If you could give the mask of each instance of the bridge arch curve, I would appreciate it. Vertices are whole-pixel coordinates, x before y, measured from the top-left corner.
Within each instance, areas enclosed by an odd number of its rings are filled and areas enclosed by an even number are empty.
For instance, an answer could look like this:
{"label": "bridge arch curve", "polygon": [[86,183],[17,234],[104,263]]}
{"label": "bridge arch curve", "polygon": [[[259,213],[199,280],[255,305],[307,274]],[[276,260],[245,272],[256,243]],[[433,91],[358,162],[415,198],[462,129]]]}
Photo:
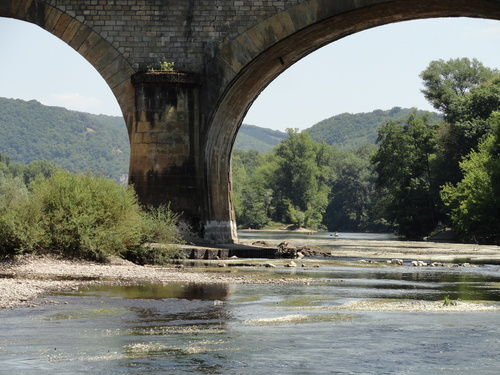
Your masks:
{"label": "bridge arch curve", "polygon": [[106,82],[115,96],[122,110],[127,124],[133,124],[135,111],[130,106],[133,101],[134,92],[129,78],[135,71],[120,51],[111,44],[102,36],[75,16],[64,12],[64,8],[57,8],[44,1],[36,0],[26,2],[22,1],[12,2],[0,0],[0,17],[10,18],[35,24],[64,42],[72,48],[84,58],[96,69]]}
{"label": "bridge arch curve", "polygon": [[[453,17],[467,17],[500,20],[500,1],[479,0],[472,2],[464,0],[444,0],[437,2],[432,0],[360,1],[331,2],[319,0],[312,0],[300,4],[272,17],[248,30],[226,45],[218,56],[219,69],[225,71],[230,78],[213,111],[207,136],[208,141],[204,159],[208,163],[207,170],[213,172],[208,176],[208,185],[211,189],[209,210],[213,210],[216,217],[229,217],[234,221],[234,211],[231,199],[231,184],[230,161],[232,149],[240,126],[248,110],[259,95],[272,81],[293,64],[313,52],[328,44],[349,35],[375,27],[397,22],[421,19]],[[227,184],[220,181],[220,176],[228,176]],[[280,39],[271,40],[269,36],[281,34]]]}

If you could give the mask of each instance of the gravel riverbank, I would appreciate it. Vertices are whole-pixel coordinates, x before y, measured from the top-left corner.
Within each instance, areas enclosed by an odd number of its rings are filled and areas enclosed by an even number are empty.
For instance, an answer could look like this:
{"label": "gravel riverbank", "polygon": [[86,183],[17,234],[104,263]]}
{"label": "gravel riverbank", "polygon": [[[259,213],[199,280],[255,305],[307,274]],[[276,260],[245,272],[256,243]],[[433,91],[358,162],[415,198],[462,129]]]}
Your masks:
{"label": "gravel riverbank", "polygon": [[[106,264],[99,264],[90,262],[62,260],[51,257],[21,256],[13,260],[0,262],[0,309],[31,306],[41,303],[50,303],[48,299],[42,297],[54,291],[75,289],[83,285],[109,283],[117,284],[124,283],[136,283],[144,281],[160,283],[178,282],[193,283],[225,283],[232,284],[255,283],[293,284],[315,282],[311,280],[292,276],[284,278],[256,278],[249,274],[214,273],[196,272],[186,267],[171,266],[163,267],[140,266],[124,260],[118,259]],[[493,261],[500,262],[500,252],[498,246],[486,246],[455,244],[442,244],[422,242],[370,241],[338,241],[329,244],[334,250],[328,250],[328,256],[339,257],[352,257],[370,259],[389,259],[393,258],[420,259],[431,261],[453,261],[457,259],[466,259],[470,261]],[[213,262],[214,267],[228,265],[235,260]],[[319,247],[325,243],[312,240],[311,245]],[[262,259],[261,266],[265,265],[266,261]],[[278,245],[271,242],[272,247]]]}
{"label": "gravel riverbank", "polygon": [[[42,257],[30,256],[20,256],[13,260],[0,262],[0,309],[28,306],[33,306],[44,301],[34,301],[36,298],[55,291],[68,290],[91,284],[125,284],[145,282],[162,283],[178,282],[185,283],[208,283],[212,284],[221,283],[241,284],[246,283],[272,283],[287,284],[308,283],[306,279],[293,278],[287,279],[256,279],[249,276],[218,274],[210,274],[192,271],[187,267],[173,266],[142,266],[120,259],[116,259],[107,264],[79,261],[62,260],[47,256]],[[212,265],[218,266],[217,262]]]}

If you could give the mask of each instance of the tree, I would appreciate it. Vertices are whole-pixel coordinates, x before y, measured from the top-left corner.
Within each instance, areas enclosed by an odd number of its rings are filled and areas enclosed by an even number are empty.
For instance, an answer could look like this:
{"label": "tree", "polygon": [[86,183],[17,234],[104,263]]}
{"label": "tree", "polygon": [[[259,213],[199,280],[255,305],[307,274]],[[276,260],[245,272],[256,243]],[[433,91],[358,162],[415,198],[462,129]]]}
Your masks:
{"label": "tree", "polygon": [[458,58],[445,61],[441,60],[433,61],[428,66],[420,75],[423,81],[425,87],[422,91],[426,99],[437,109],[443,112],[446,116],[454,102],[458,98],[464,96],[480,84],[490,79],[499,72],[495,69],[486,68],[482,63],[475,59],[471,60],[467,58]]}
{"label": "tree", "polygon": [[387,205],[385,209],[385,214],[388,221],[395,225],[401,235],[411,238],[420,238],[434,229],[438,222],[437,204],[438,190],[433,181],[433,162],[435,158],[436,146],[436,126],[428,124],[428,116],[417,116],[413,114],[404,121],[387,123],[380,128],[377,142],[381,145],[372,160],[378,175],[376,183],[379,188],[387,189]]}
{"label": "tree", "polygon": [[327,227],[332,231],[340,230],[345,231],[355,231],[374,230],[381,229],[381,226],[375,224],[376,220],[375,216],[374,207],[377,197],[375,189],[375,178],[374,169],[370,161],[373,154],[378,148],[374,145],[367,144],[352,152],[336,152],[332,162],[333,176],[331,186],[331,197],[326,211],[324,220]]}
{"label": "tree", "polygon": [[443,184],[449,182],[454,184],[461,180],[463,176],[458,164],[471,150],[477,150],[477,146],[491,131],[487,120],[491,113],[500,107],[500,78],[498,70],[486,67],[476,59],[461,58],[457,59],[432,61],[427,68],[421,74],[425,88],[422,92],[432,105],[443,112],[444,120],[438,131],[438,141],[440,148],[438,159],[439,167],[442,171],[438,183]]}
{"label": "tree", "polygon": [[500,154],[499,149],[500,133],[500,113],[496,113],[491,116],[490,121],[497,131],[479,145],[478,151],[472,150],[460,164],[464,178],[455,185],[449,183],[444,185],[441,191],[441,198],[450,211],[450,216],[455,229],[466,239],[500,242],[500,223],[498,219],[500,212]]}
{"label": "tree", "polygon": [[444,171],[442,177],[441,184],[448,182],[455,184],[462,179],[463,175],[462,171],[459,166],[462,159],[472,150],[478,151],[478,145],[488,137],[492,130],[489,118],[492,113],[500,108],[500,76],[498,75],[491,79],[477,86],[465,95],[455,100],[448,110],[447,121],[442,124],[439,133],[439,142],[441,149],[441,154],[439,157],[441,164],[440,168]]}
{"label": "tree", "polygon": [[277,166],[276,172],[272,179],[274,195],[277,202],[276,212],[278,221],[283,221],[290,217],[290,206],[294,212],[300,211],[304,213],[305,225],[316,226],[321,223],[323,214],[328,202],[328,195],[330,190],[326,182],[328,171],[329,145],[316,143],[307,131],[299,133],[297,129],[287,129],[288,136],[275,150]]}
{"label": "tree", "polygon": [[268,189],[260,171],[265,159],[257,152],[252,150],[246,152],[237,150],[233,153],[232,164],[233,186],[233,200],[235,209],[236,219],[239,226],[245,228],[252,228],[259,229],[266,225],[270,220],[270,209],[272,193]]}

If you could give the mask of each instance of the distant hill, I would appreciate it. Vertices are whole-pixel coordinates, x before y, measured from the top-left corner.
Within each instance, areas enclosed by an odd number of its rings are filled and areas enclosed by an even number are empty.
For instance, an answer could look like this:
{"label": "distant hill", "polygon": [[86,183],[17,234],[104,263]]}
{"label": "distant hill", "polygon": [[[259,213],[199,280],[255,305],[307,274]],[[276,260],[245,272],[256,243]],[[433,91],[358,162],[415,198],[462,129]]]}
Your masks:
{"label": "distant hill", "polygon": [[270,151],[284,139],[288,136],[286,133],[256,126],[243,124],[238,132],[234,147],[236,149],[246,151],[255,150],[261,153],[266,153]]}
{"label": "distant hill", "polygon": [[26,164],[35,160],[47,160],[73,172],[81,172],[87,170],[105,175],[116,180],[128,173],[129,159],[129,144],[127,132],[123,118],[110,116],[96,115],[73,111],[58,107],[45,106],[34,100],[28,101],[0,98],[0,152],[9,156],[12,161]]}
{"label": "distant hill", "polygon": [[[34,100],[28,101],[14,99],[0,98],[0,152],[9,156],[12,161],[27,164],[35,160],[47,160],[73,172],[81,172],[87,170],[102,174],[117,180],[128,173],[130,148],[125,124],[122,117],[91,114],[69,110],[59,107],[46,106]],[[286,133],[246,124],[241,126],[234,148],[242,150],[256,150],[262,153],[270,151],[286,137]]]}
{"label": "distant hill", "polygon": [[[129,141],[123,117],[96,115],[43,105],[35,100],[28,101],[0,98],[0,152],[10,157],[12,161],[27,164],[35,160],[46,160],[74,172],[90,171],[103,174],[117,180],[128,173],[129,159]],[[346,113],[326,119],[307,129],[315,140],[333,144],[345,150],[353,149],[364,143],[375,143],[378,127],[387,121],[401,119],[409,115],[412,110],[396,107],[389,110],[378,110],[368,113],[350,114]],[[245,151],[255,150],[266,154],[287,137],[287,133],[256,126],[243,124],[238,133],[234,148]],[[438,114],[432,114],[434,121],[440,120]]]}
{"label": "distant hill", "polygon": [[[352,114],[348,113],[340,114],[324,120],[314,125],[307,130],[311,135],[313,139],[319,142],[323,141],[328,144],[335,145],[344,150],[352,150],[366,143],[374,144],[376,140],[378,128],[387,121],[394,120],[400,120],[407,117],[415,109],[404,109],[399,107],[395,107],[389,110],[376,110],[372,112]],[[416,113],[420,115],[428,112],[435,123],[441,119],[438,114],[420,110]]]}

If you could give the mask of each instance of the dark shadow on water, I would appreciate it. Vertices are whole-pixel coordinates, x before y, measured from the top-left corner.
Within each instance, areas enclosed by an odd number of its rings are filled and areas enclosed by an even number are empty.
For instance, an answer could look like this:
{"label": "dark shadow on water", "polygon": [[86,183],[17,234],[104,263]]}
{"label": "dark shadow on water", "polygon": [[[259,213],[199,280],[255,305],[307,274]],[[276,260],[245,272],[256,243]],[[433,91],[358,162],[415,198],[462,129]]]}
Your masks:
{"label": "dark shadow on water", "polygon": [[173,283],[163,284],[146,282],[148,283],[143,283],[128,285],[94,285],[86,287],[80,289],[79,296],[90,297],[101,296],[125,298],[126,299],[146,299],[155,300],[171,298],[190,300],[202,300],[207,301],[224,300],[231,292],[231,287],[227,284],[213,284],[191,283]]}

